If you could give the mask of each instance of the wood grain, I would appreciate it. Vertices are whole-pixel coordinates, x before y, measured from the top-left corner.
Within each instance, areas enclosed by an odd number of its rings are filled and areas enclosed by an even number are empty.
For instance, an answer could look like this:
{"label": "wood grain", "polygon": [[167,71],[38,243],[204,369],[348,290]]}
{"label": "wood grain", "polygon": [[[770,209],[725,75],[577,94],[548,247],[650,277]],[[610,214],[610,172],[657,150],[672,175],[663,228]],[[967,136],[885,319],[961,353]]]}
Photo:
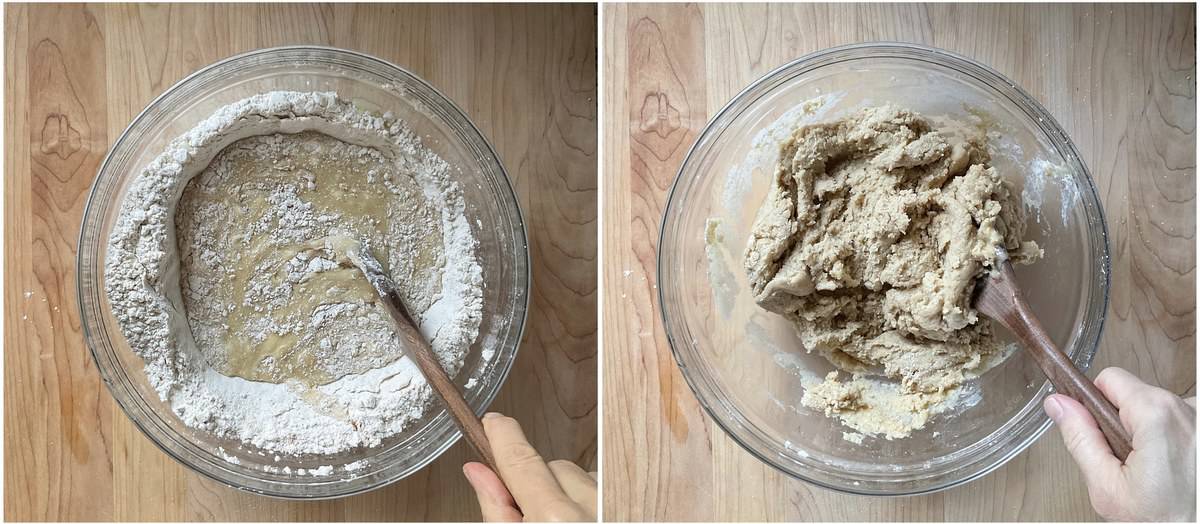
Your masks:
{"label": "wood grain", "polygon": [[571,459],[590,469],[596,468],[596,210],[596,14],[594,6],[350,5],[298,5],[114,4],[110,5],[5,5],[5,294],[4,299],[5,517],[10,520],[477,520],[478,508],[459,467],[474,455],[461,442],[422,472],[383,489],[346,499],[309,503],[279,501],[240,493],[201,477],[170,459],[137,431],[107,394],[81,337],[74,290],[74,256],[84,199],[109,144],[149,101],[193,70],[228,56],[256,48],[304,42],[356,49],[400,64],[434,84],[461,107],[495,145],[517,189],[529,230],[534,286],[525,337],[516,365],[493,408],[521,420],[532,443],[548,457]]}
{"label": "wood grain", "polygon": [[1081,477],[1054,430],[1003,468],[964,486],[932,495],[887,499],[842,495],[786,477],[745,452],[705,416],[676,368],[659,320],[655,276],[657,229],[667,188],[686,149],[712,113],[752,80],[793,59],[830,46],[873,40],[909,41],[944,48],[989,64],[1024,87],[1050,110],[1075,141],[1098,184],[1110,231],[1112,259],[1111,300],[1101,348],[1092,370],[1122,365],[1148,381],[1184,395],[1195,395],[1195,208],[1196,80],[1194,6],[982,5],[927,4],[923,5],[636,5],[604,5],[604,246],[604,510],[606,520],[864,520],[868,521],[1095,520]]}

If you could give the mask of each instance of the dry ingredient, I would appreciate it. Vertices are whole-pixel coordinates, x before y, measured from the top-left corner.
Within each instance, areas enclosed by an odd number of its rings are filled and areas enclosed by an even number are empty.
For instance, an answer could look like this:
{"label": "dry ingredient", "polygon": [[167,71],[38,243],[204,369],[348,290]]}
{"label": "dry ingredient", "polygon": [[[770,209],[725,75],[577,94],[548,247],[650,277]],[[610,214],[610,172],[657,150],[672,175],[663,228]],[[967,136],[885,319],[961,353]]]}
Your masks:
{"label": "dry ingredient", "polygon": [[934,128],[930,121],[911,111],[887,105],[863,109],[845,118],[801,126],[783,141],[771,189],[757,216],[743,260],[757,304],[792,320],[806,348],[824,356],[839,370],[850,373],[847,381],[835,370],[822,381],[807,386],[801,403],[835,417],[859,432],[891,438],[905,437],[942,409],[967,378],[985,370],[1006,352],[989,326],[969,304],[975,281],[993,265],[995,244],[1006,246],[1014,263],[1030,263],[1042,254],[1035,243],[1024,241],[1025,219],[1019,196],[990,165],[984,135],[962,128]]}
{"label": "dry ingredient", "polygon": [[[377,445],[422,416],[433,394],[414,364],[402,356],[395,333],[365,280],[343,264],[325,238],[334,235],[356,237],[386,265],[448,373],[457,373],[477,335],[482,315],[482,272],[476,257],[477,243],[466,220],[461,192],[450,177],[451,166],[422,144],[414,132],[392,115],[370,115],[332,93],[270,92],[227,105],[172,143],[135,179],[127,193],[108,244],[104,279],[112,310],[132,350],[144,359],[148,381],[186,424],[278,455],[328,454]],[[313,468],[311,474],[330,474],[331,468]]]}

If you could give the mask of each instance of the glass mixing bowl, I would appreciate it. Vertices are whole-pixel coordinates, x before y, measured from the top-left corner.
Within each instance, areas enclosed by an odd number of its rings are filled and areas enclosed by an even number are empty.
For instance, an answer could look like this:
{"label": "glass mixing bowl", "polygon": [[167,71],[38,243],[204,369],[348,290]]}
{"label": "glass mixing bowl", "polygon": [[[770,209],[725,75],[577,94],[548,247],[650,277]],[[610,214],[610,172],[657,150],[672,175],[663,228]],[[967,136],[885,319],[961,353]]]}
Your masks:
{"label": "glass mixing bowl", "polygon": [[1023,349],[963,388],[965,402],[903,439],[865,438],[860,446],[845,440],[841,423],[800,405],[802,377],[821,377],[834,368],[822,357],[805,351],[788,322],[754,304],[740,260],[757,210],[766,194],[778,155],[777,144],[798,124],[843,115],[861,107],[892,102],[932,117],[951,117],[988,128],[993,165],[1019,187],[1030,215],[1029,236],[1045,249],[1044,260],[1017,269],[1018,279],[1053,340],[1085,371],[1096,350],[1106,310],[1109,266],[1106,229],[1095,187],[1073,144],[1047,111],[1016,85],[988,67],[944,51],[915,45],[884,43],[833,48],[798,59],[764,76],[739,94],[711,120],[689,152],[670,191],[661,229],[658,276],[665,331],[683,375],[710,416],[751,454],[788,474],[831,489],[861,494],[890,495],[932,492],[982,476],[1023,451],[1050,425],[1040,406],[1051,386]]}
{"label": "glass mixing bowl", "polygon": [[[260,494],[293,498],[330,498],[361,492],[394,482],[424,467],[457,441],[461,434],[436,400],[422,419],[378,446],[332,455],[285,457],[275,462],[273,454],[185,426],[148,384],[142,360],[131,351],[112,314],[104,288],[104,264],[107,241],[127,187],[148,162],[163,151],[170,140],[182,134],[222,106],[255,94],[273,90],[334,91],[362,108],[379,113],[390,111],[407,122],[428,146],[449,163],[464,195],[467,217],[479,242],[478,254],[484,277],[484,312],[479,334],[454,382],[462,389],[471,380],[473,387],[465,390],[466,401],[481,415],[495,397],[513,363],[524,325],[529,295],[529,258],[525,227],[515,193],[498,158],[488,142],[460,109],[425,81],[393,64],[359,53],[329,48],[303,46],[257,50],[215,63],[181,80],[152,102],[116,141],[101,167],[85,209],[77,259],[77,285],[84,335],[103,379],[115,399],[141,431],[167,453],[197,471],[233,487]],[[315,468],[331,464],[335,471],[327,476],[297,475],[294,470]],[[481,358],[485,348],[494,352],[490,359]],[[291,474],[272,472],[288,467]]]}

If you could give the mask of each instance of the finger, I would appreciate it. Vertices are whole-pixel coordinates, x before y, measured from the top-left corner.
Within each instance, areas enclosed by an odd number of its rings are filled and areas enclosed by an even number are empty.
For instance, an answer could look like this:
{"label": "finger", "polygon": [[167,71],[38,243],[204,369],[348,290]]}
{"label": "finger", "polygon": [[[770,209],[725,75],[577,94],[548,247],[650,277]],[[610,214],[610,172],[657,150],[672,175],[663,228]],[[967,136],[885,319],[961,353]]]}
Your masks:
{"label": "finger", "polygon": [[1064,443],[1082,472],[1088,485],[1094,489],[1104,489],[1120,474],[1121,462],[1113,454],[1097,424],[1087,409],[1075,400],[1060,394],[1052,394],[1044,402],[1044,409],[1059,427]]}
{"label": "finger", "polygon": [[482,421],[502,479],[519,506],[526,507],[547,507],[570,501],[550,470],[536,450],[529,444],[517,420],[494,413],[487,413]]}
{"label": "finger", "polygon": [[[1132,406],[1139,405],[1139,400],[1144,399],[1146,391],[1149,387],[1134,375],[1125,369],[1117,367],[1109,367],[1102,370],[1097,376],[1094,382],[1097,387],[1103,394],[1118,410],[1121,422],[1127,431],[1134,434],[1134,428],[1138,413],[1141,409],[1128,409]],[[1122,410],[1123,405],[1127,409]]]}
{"label": "finger", "polygon": [[484,521],[489,522],[519,522],[523,521],[523,516],[516,506],[514,499],[498,476],[484,464],[476,462],[469,462],[463,466],[463,472],[476,494]]}
{"label": "finger", "polygon": [[1095,384],[1114,406],[1119,409],[1124,405],[1128,406],[1142,398],[1146,391],[1153,388],[1142,381],[1125,369],[1116,367],[1108,367],[1101,371],[1095,379]]}
{"label": "finger", "polygon": [[[1129,372],[1121,368],[1111,367],[1101,371],[1095,382],[1097,386],[1120,411],[1120,419],[1135,439],[1160,436],[1163,421],[1179,404],[1181,400],[1178,396],[1164,389],[1147,384]],[[1122,410],[1122,406],[1131,408]]]}
{"label": "finger", "polygon": [[555,460],[548,464],[557,481],[569,498],[587,510],[590,515],[596,515],[597,497],[597,488],[595,479],[573,462],[562,460]]}

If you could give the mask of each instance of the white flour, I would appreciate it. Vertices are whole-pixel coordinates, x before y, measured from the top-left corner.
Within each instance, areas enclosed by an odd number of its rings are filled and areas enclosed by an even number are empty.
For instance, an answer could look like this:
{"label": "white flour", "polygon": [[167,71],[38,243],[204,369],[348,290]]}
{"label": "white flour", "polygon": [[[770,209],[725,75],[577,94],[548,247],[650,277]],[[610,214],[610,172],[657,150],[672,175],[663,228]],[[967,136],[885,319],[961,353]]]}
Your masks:
{"label": "white flour", "polygon": [[[386,231],[366,240],[390,251],[385,263],[403,291],[419,326],[451,376],[458,372],[478,333],[482,312],[482,272],[476,258],[477,243],[466,220],[461,192],[448,176],[449,166],[419,140],[405,124],[389,115],[375,116],[359,110],[332,93],[271,92],[228,105],[175,141],[134,180],[126,195],[107,247],[105,282],[113,312],[132,350],[144,359],[148,381],[186,424],[278,454],[328,454],[375,445],[422,417],[433,393],[413,363],[399,355],[389,321],[376,304],[353,300],[318,305],[307,317],[269,315],[283,311],[297,287],[339,267],[332,257],[318,249],[288,257],[275,267],[250,265],[244,303],[254,311],[244,330],[253,342],[280,335],[311,345],[324,380],[251,381],[217,371],[228,367],[223,341],[230,327],[223,321],[234,303],[221,294],[236,265],[255,250],[227,248],[237,245],[229,216],[247,203],[212,201],[197,206],[179,205],[189,181],[199,175],[189,192],[219,192],[229,172],[222,172],[223,150],[245,149],[268,158],[263,173],[295,175],[261,186],[266,208],[263,220],[240,234],[265,238],[264,253],[276,246],[315,241],[348,225],[345,217],[320,212],[303,196],[325,183],[319,177],[296,166],[279,167],[299,147],[332,148],[331,158],[359,158],[389,167],[366,174],[370,183],[382,183],[391,193]],[[431,239],[432,264],[420,267],[412,243]],[[329,136],[321,140],[299,140],[295,134],[313,131]],[[412,212],[408,204],[423,197],[429,213]],[[280,363],[267,356],[261,364],[268,372]],[[404,199],[403,177],[417,193]]]}

